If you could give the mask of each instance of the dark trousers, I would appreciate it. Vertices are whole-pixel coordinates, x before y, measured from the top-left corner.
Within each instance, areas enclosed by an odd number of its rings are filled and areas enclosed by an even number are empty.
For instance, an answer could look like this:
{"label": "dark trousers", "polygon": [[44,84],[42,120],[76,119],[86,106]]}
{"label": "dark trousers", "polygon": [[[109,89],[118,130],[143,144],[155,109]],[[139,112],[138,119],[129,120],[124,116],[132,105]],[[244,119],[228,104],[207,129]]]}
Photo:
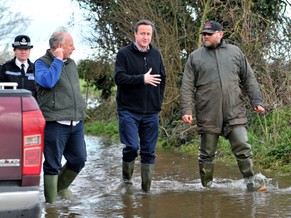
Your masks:
{"label": "dark trousers", "polygon": [[123,162],[132,162],[138,155],[138,150],[140,150],[141,163],[154,164],[155,160],[155,150],[158,137],[159,119],[158,113],[152,114],[145,114],[135,113],[125,110],[121,110],[123,111],[118,111],[119,121],[119,131],[121,143],[122,143],[126,146],[123,150]]}
{"label": "dark trousers", "polygon": [[62,167],[62,155],[66,160],[66,166],[70,169],[78,173],[79,173],[84,166],[87,158],[86,146],[84,138],[84,124],[81,120],[76,126],[70,125],[66,125],[60,124],[54,121],[49,121],[51,122],[46,122],[44,140],[44,159],[43,168],[44,174],[49,175],[58,175]]}

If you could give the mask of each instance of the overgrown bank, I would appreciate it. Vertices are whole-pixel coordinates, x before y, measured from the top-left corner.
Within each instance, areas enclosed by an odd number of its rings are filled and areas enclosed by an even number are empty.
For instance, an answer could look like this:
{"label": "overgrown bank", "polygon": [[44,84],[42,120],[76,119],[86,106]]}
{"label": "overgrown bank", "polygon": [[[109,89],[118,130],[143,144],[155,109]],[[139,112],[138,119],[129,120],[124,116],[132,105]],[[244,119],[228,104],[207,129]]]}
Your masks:
{"label": "overgrown bank", "polygon": [[[249,119],[249,128],[248,133],[249,137],[249,141],[252,146],[254,155],[254,163],[258,168],[278,174],[285,174],[291,171],[291,131],[290,127],[291,113],[291,108],[288,107],[274,110],[269,113],[262,116],[254,114],[248,115]],[[118,130],[118,123],[114,99],[110,99],[98,106],[97,108],[88,110],[88,114],[90,118],[87,119],[85,127],[86,134],[108,137],[112,140],[119,141]],[[158,149],[165,149],[190,155],[196,156],[198,152],[199,142],[199,138],[195,131],[195,126],[187,126],[185,132],[177,127],[177,129],[173,128],[171,134],[165,132],[165,131],[161,125],[160,134],[160,138],[158,144]],[[231,164],[235,164],[235,160],[231,151],[228,141],[220,137],[217,159]],[[176,122],[180,122],[178,115]],[[188,128],[192,128],[191,132]]]}

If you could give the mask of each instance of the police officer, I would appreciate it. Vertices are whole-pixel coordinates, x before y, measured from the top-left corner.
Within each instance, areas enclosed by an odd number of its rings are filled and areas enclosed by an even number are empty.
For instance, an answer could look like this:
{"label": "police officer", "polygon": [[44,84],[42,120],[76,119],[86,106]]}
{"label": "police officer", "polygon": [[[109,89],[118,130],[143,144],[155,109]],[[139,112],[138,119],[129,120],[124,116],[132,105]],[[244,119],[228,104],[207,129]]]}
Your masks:
{"label": "police officer", "polygon": [[0,82],[16,82],[18,85],[17,89],[26,89],[31,91],[33,96],[36,97],[36,93],[34,73],[34,64],[29,60],[30,52],[33,47],[30,38],[26,35],[17,35],[12,45],[14,53],[14,58],[6,62],[0,66]]}

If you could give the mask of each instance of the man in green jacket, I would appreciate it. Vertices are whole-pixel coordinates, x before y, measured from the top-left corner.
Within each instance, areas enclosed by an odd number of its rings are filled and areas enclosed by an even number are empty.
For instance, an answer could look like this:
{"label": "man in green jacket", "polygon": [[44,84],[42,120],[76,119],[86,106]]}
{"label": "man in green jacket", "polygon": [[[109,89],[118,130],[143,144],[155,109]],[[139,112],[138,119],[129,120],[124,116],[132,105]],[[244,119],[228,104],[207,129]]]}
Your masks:
{"label": "man in green jacket", "polygon": [[223,34],[222,27],[218,22],[210,21],[204,24],[202,32],[203,38],[203,46],[192,52],[189,57],[184,70],[181,91],[181,96],[182,118],[185,124],[192,124],[193,98],[195,105],[196,119],[198,132],[201,137],[201,141],[199,151],[199,169],[201,182],[204,187],[210,187],[213,179],[214,164],[216,155],[219,136],[221,135],[228,139],[231,145],[232,151],[237,160],[238,166],[246,182],[247,190],[252,191],[265,190],[266,188],[255,183],[255,175],[253,167],[253,154],[248,140],[246,126],[247,124],[246,111],[243,98],[243,91],[247,94],[254,110],[260,113],[264,113],[263,105],[260,89],[254,74],[245,56],[239,48],[233,45],[227,44],[223,39]]}

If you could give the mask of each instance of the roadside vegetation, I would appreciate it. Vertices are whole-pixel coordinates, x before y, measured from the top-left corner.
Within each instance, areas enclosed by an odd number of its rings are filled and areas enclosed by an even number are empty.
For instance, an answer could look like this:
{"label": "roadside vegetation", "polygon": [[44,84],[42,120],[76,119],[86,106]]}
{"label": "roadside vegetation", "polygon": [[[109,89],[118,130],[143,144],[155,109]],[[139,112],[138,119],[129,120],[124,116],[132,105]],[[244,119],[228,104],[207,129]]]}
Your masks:
{"label": "roadside vegetation", "polygon": [[[160,149],[169,149],[197,156],[199,143],[195,125],[186,125],[182,123],[179,102],[179,93],[184,66],[189,55],[192,51],[201,46],[201,34],[202,25],[208,20],[216,20],[224,26],[224,39],[242,49],[255,72],[262,91],[266,113],[262,115],[254,114],[246,98],[246,105],[248,109],[249,129],[249,141],[253,148],[255,164],[266,170],[278,173],[290,173],[291,169],[291,119],[290,115],[291,87],[290,81],[291,73],[291,18],[287,9],[291,7],[290,1],[286,0],[271,1],[267,0],[197,0],[193,1],[181,0],[176,1],[170,0],[141,0],[136,8],[136,0],[111,0],[105,1],[73,0],[89,12],[84,15],[92,26],[92,35],[91,44],[96,50],[96,56],[89,60],[82,60],[78,65],[80,76],[84,81],[87,92],[85,92],[87,97],[90,89],[97,93],[93,98],[98,98],[98,107],[88,109],[89,118],[86,122],[86,130],[88,134],[104,135],[118,140],[118,125],[115,104],[115,87],[113,79],[113,72],[115,56],[117,50],[129,43],[133,38],[132,25],[142,18],[153,20],[156,25],[156,30],[153,43],[162,53],[167,74],[167,82],[163,106],[160,116],[160,139],[158,145]],[[218,158],[230,163],[235,163],[228,141],[221,138],[219,142]]]}

